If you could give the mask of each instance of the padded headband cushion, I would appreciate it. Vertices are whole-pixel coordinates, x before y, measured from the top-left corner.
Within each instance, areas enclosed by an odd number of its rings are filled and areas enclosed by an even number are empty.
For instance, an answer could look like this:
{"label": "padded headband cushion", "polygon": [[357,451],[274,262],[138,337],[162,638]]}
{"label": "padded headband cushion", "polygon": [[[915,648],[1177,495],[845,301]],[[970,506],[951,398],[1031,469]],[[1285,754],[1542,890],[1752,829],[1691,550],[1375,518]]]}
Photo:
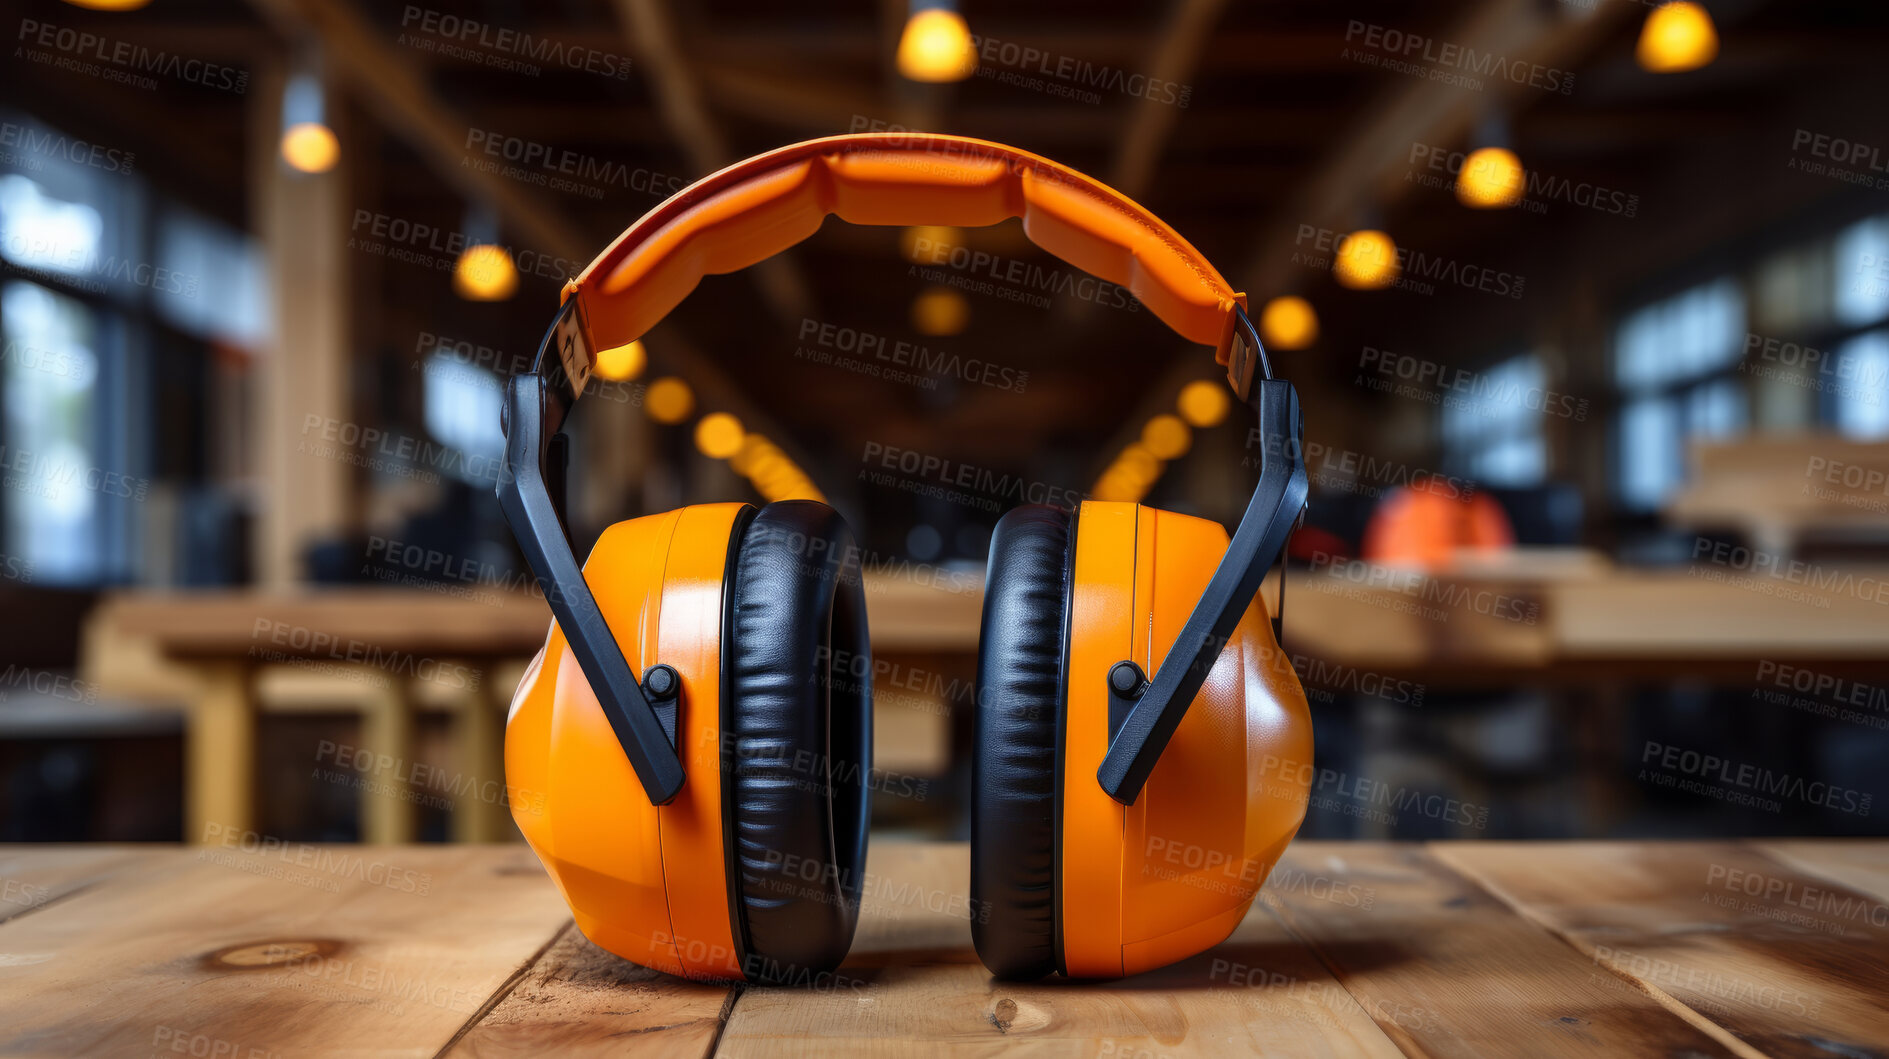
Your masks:
{"label": "padded headband cushion", "polygon": [[1057,970],[1056,932],[1057,782],[1060,719],[1063,711],[1067,610],[1070,597],[1072,520],[1063,510],[1043,504],[1014,508],[999,521],[992,537],[986,582],[977,679],[972,835],[972,934],[980,960],[999,978],[1037,978]]}
{"label": "padded headband cushion", "polygon": [[1113,188],[1056,162],[1004,144],[945,134],[909,132],[834,136],[794,144],[736,163],[685,188],[642,216],[565,288],[581,302],[592,350],[621,345],[643,336],[707,275],[732,272],[779,253],[815,233],[828,215],[867,225],[937,224],[976,227],[1020,217],[1025,234],[1044,250],[1091,274],[1127,288],[1160,319],[1189,340],[1213,347],[1220,364],[1229,363],[1235,308],[1246,303],[1207,260],[1173,228]]}
{"label": "padded headband cushion", "polygon": [[855,931],[864,865],[870,749],[870,657],[857,551],[843,519],[826,504],[786,500],[763,508],[743,533],[735,563],[727,654],[729,811],[738,876],[733,882],[747,978],[800,984],[842,962]]}

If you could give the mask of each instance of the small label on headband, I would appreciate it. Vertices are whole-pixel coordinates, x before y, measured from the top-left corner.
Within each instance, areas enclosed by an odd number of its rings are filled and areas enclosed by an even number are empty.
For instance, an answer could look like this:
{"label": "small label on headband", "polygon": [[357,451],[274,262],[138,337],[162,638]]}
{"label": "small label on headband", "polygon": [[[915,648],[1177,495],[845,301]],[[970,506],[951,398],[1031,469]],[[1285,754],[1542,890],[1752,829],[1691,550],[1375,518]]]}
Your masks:
{"label": "small label on headband", "polygon": [[560,316],[556,329],[556,342],[558,351],[574,400],[583,394],[591,372],[591,357],[582,333],[580,308]]}
{"label": "small label on headband", "polygon": [[1231,387],[1241,400],[1246,400],[1250,392],[1254,366],[1255,350],[1245,334],[1236,325],[1232,335],[1227,366],[1227,377]]}

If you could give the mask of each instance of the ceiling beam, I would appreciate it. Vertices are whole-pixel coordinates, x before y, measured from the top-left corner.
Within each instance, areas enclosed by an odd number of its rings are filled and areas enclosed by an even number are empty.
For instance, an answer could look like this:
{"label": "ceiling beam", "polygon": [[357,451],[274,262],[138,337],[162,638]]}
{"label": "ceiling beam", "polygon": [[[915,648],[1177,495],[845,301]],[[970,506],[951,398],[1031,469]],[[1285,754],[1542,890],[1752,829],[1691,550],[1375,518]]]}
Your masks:
{"label": "ceiling beam", "polygon": [[[1413,141],[1445,145],[1461,143],[1487,111],[1512,105],[1519,93],[1539,91],[1501,78],[1486,78],[1486,92],[1471,92],[1449,83],[1385,73],[1391,81],[1375,104],[1364,109],[1368,117],[1301,180],[1297,195],[1257,233],[1255,257],[1234,282],[1264,298],[1287,291],[1302,280],[1291,258],[1298,226],[1308,224],[1339,230],[1353,227],[1367,210],[1398,199],[1407,186],[1401,179]],[[1510,65],[1534,64],[1565,71],[1626,19],[1644,14],[1644,7],[1622,3],[1598,3],[1590,8],[1528,0],[1487,0],[1439,38],[1468,53],[1499,56]]]}
{"label": "ceiling beam", "polygon": [[787,125],[820,135],[850,131],[855,117],[876,114],[881,108],[881,97],[873,93],[816,77],[792,76],[728,64],[698,62],[704,88],[722,108],[746,118],[775,126]]}
{"label": "ceiling beam", "polygon": [[470,124],[434,96],[413,64],[346,0],[318,4],[309,0],[249,0],[280,34],[292,41],[313,36],[321,43],[324,61],[363,106],[414,147],[442,179],[470,201],[491,205],[504,223],[536,250],[575,262],[587,261],[598,245],[523,186],[484,169],[465,145]]}
{"label": "ceiling beam", "polygon": [[[434,98],[411,64],[403,62],[346,0],[249,0],[291,42],[311,34],[321,41],[327,61],[359,98],[363,106],[380,117],[390,129],[408,141],[437,174],[471,200],[490,202],[509,226],[541,249],[581,264],[590,260],[603,241],[584,235],[554,208],[526,189],[466,163],[471,157],[462,147],[468,123]],[[719,367],[683,341],[665,339],[656,343],[659,358],[693,381],[717,406],[736,409],[751,426],[781,440],[786,434],[777,423],[743,397]]]}
{"label": "ceiling beam", "polygon": [[[684,57],[664,0],[614,0],[614,6],[639,66],[646,70],[666,125],[679,142],[697,176],[710,174],[736,161],[725,137],[705,105],[699,86]],[[756,264],[750,271],[770,309],[780,322],[792,328],[810,313],[813,301],[809,284],[787,256],[777,256]]]}
{"label": "ceiling beam", "polygon": [[[1110,171],[1110,184],[1132,199],[1144,197],[1165,144],[1181,110],[1179,101],[1166,99],[1165,94],[1144,96],[1134,103],[1127,129],[1120,139]],[[1176,0],[1155,46],[1147,72],[1148,82],[1190,86],[1205,39],[1225,6],[1225,0]]]}

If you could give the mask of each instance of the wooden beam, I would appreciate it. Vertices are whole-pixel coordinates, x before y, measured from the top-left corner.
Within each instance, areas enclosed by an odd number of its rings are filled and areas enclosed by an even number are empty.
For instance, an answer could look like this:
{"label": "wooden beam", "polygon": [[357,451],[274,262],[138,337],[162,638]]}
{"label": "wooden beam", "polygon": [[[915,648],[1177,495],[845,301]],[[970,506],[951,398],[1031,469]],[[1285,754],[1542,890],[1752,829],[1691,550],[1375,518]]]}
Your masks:
{"label": "wooden beam", "polygon": [[742,116],[776,125],[787,123],[820,136],[849,131],[856,116],[870,116],[881,111],[880,96],[822,79],[765,72],[751,68],[713,63],[700,63],[703,86],[719,105]]}
{"label": "wooden beam", "polygon": [[[1309,224],[1341,230],[1356,225],[1364,209],[1396,200],[1407,186],[1400,180],[1412,141],[1444,145],[1463,142],[1481,115],[1519,99],[1519,94],[1539,90],[1488,77],[1484,93],[1429,79],[1409,78],[1386,72],[1383,76],[1391,81],[1377,103],[1364,110],[1369,117],[1301,181],[1299,193],[1257,233],[1255,258],[1233,282],[1264,298],[1299,286],[1303,278],[1291,261],[1298,225]],[[1511,65],[1530,64],[1565,70],[1626,19],[1643,16],[1644,8],[1625,3],[1599,3],[1588,9],[1529,0],[1488,0],[1438,38],[1471,53],[1497,55]]]}
{"label": "wooden beam", "polygon": [[[648,72],[665,123],[681,144],[697,175],[706,175],[736,161],[723,134],[707,109],[696,80],[687,66],[664,0],[614,0],[614,5],[638,64]],[[771,310],[780,321],[792,326],[809,313],[813,300],[808,283],[787,257],[777,256],[757,264],[751,272]]]}
{"label": "wooden beam", "polygon": [[[706,61],[745,68],[764,68],[789,55],[806,64],[855,66],[892,53],[910,6],[903,0],[882,0],[881,7],[891,15],[870,30],[856,23],[809,29],[803,22],[759,24],[746,20],[741,28],[718,26],[715,34],[694,47],[695,54]],[[1198,67],[1210,73],[1287,78],[1310,72],[1356,73],[1358,64],[1343,57],[1342,22],[1334,29],[1230,29],[1215,33],[1201,46]],[[1026,23],[1009,21],[1002,10],[972,15],[972,31],[1010,45],[1079,58],[1097,66],[1132,67],[1144,62],[1148,56],[1149,34],[1139,27],[1065,25],[1046,31],[1040,19]],[[889,20],[893,31],[888,39],[883,28]],[[1010,11],[1027,10],[1017,4]]]}
{"label": "wooden beam", "polygon": [[324,60],[362,105],[410,143],[446,182],[471,201],[489,204],[509,227],[535,250],[579,263],[588,261],[601,242],[582,233],[523,186],[473,164],[479,160],[465,146],[470,123],[435,98],[407,55],[396,52],[392,44],[346,0],[318,3],[308,0],[250,0],[251,4],[289,40],[312,36],[322,43]]}
{"label": "wooden beam", "polygon": [[680,142],[686,157],[705,174],[733,162],[726,140],[708,112],[694,77],[689,71],[663,0],[614,0],[615,7],[638,64],[649,73],[650,83],[667,127]]}
{"label": "wooden beam", "polygon": [[324,429],[311,434],[309,424],[344,424],[353,420],[349,388],[348,177],[345,164],[319,174],[293,173],[277,154],[284,75],[276,63],[258,70],[249,90],[249,172],[253,218],[269,280],[273,326],[256,361],[258,396],[253,427],[257,453],[258,519],[252,562],[257,582],[271,588],[286,588],[304,581],[303,558],[311,542],[338,537],[349,525],[352,473],[343,453],[321,453]]}
{"label": "wooden beam", "polygon": [[[1119,142],[1108,182],[1128,196],[1137,200],[1145,194],[1164,146],[1181,110],[1178,103],[1153,94],[1137,100],[1126,131]],[[1149,82],[1187,86],[1193,77],[1205,39],[1225,6],[1225,0],[1176,0],[1156,45],[1146,74]]]}
{"label": "wooden beam", "polygon": [[[437,100],[414,70],[346,0],[250,0],[290,40],[312,34],[322,42],[326,59],[371,112],[415,147],[438,175],[472,200],[489,202],[509,226],[542,252],[552,253],[582,266],[615,232],[602,233],[600,238],[586,235],[529,190],[465,163],[473,158],[463,147],[469,123]],[[664,342],[662,355],[720,406],[738,408],[748,424],[782,441],[782,430],[723,381],[715,366],[683,344]],[[714,146],[713,141],[696,137],[697,146]],[[623,0],[623,4],[643,4],[648,0]],[[796,324],[803,313],[785,318]]]}

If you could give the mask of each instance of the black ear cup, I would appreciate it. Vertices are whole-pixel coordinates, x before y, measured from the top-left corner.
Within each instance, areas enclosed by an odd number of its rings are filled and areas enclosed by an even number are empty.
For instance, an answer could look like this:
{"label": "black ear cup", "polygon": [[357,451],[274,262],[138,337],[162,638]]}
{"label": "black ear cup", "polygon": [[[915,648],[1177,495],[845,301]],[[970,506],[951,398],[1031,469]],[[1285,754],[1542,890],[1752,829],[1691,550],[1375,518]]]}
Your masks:
{"label": "black ear cup", "polygon": [[871,662],[863,590],[852,534],[838,513],[818,501],[783,501],[764,507],[741,534],[728,593],[724,662],[727,703],[723,719],[726,826],[730,848],[730,887],[745,975],[752,980],[795,982],[837,966],[845,956],[856,927],[866,845],[871,738]]}
{"label": "black ear cup", "polygon": [[1010,510],[997,524],[991,542],[985,587],[976,689],[971,882],[973,941],[982,963],[1000,978],[1038,978],[1056,971],[1060,960],[1057,923],[1058,781],[1074,534],[1073,517],[1057,507],[1033,505]]}

